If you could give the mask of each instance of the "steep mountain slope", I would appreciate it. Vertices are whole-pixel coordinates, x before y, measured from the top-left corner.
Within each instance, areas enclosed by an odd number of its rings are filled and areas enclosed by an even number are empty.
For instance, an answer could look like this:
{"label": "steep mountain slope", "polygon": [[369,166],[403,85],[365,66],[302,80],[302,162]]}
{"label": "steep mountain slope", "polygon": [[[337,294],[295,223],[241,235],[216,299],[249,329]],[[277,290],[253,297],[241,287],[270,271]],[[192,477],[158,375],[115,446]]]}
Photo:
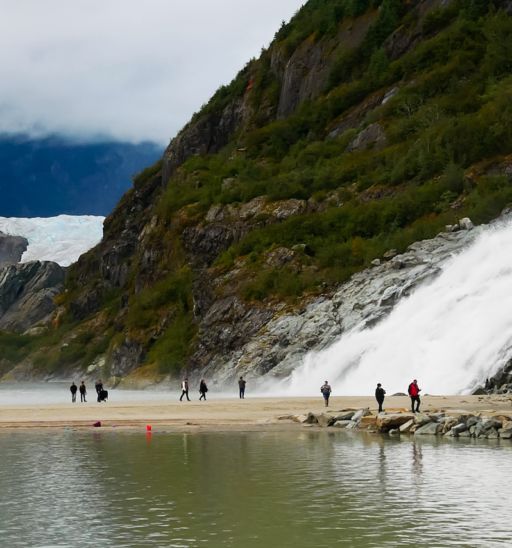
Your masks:
{"label": "steep mountain slope", "polygon": [[[43,375],[91,365],[102,368],[102,376],[135,379],[207,373],[212,378],[226,362],[231,369],[222,375],[226,380],[242,371],[262,375],[280,366],[274,354],[265,356],[265,347],[251,353],[246,349],[257,346],[266,326],[289,313],[298,314],[319,299],[329,300],[343,282],[389,250],[404,251],[410,243],[435,235],[441,228],[469,215],[477,224],[495,218],[512,199],[512,74],[512,2],[425,0],[310,0],[278,34],[258,60],[251,60],[229,86],[221,88],[170,144],[160,162],[142,172],[105,223],[103,241],[71,267],[65,291],[58,299],[60,307],[54,330],[36,341],[42,351],[16,351],[15,358]],[[313,349],[320,341],[313,336],[306,346]]]}
{"label": "steep mountain slope", "polygon": [[47,217],[65,213],[77,215],[85,214],[104,215],[110,213],[120,198],[130,185],[130,179],[145,166],[155,161],[161,155],[161,148],[151,143],[136,144],[110,142],[90,143],[74,143],[58,137],[35,139],[24,136],[0,135],[0,189],[2,196],[0,215],[10,217]]}

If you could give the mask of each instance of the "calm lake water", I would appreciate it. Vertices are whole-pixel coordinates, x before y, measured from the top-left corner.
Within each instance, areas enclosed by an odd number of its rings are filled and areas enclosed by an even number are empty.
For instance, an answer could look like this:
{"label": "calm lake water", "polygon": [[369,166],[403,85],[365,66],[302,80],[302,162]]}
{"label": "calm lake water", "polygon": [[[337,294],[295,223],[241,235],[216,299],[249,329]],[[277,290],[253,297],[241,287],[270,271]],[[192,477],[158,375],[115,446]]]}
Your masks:
{"label": "calm lake water", "polygon": [[427,546],[510,546],[512,529],[510,518],[510,478],[512,474],[512,443],[486,443],[397,441],[376,436],[320,431],[182,434],[155,432],[53,430],[0,432],[0,546],[13,547],[97,546],[134,547],[154,546],[165,547],[293,547],[334,546],[368,547]]}

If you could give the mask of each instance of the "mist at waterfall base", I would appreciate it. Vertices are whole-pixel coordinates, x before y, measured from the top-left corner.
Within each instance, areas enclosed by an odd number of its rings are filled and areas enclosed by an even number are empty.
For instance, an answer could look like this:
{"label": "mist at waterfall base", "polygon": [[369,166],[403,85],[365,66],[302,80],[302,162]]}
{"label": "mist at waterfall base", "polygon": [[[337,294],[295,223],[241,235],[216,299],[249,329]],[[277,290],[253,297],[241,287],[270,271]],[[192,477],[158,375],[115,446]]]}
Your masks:
{"label": "mist at waterfall base", "polygon": [[308,353],[303,362],[278,389],[288,395],[318,395],[320,386],[326,379],[332,385],[333,395],[363,395],[373,393],[377,382],[382,383],[388,395],[398,392],[406,392],[410,382],[417,378],[423,394],[447,394],[468,393],[503,366],[512,354],[512,218],[485,228],[472,245],[443,264],[442,271],[433,281],[421,286],[408,297],[400,301],[386,318],[372,328],[356,330],[343,334],[334,344],[322,351]]}

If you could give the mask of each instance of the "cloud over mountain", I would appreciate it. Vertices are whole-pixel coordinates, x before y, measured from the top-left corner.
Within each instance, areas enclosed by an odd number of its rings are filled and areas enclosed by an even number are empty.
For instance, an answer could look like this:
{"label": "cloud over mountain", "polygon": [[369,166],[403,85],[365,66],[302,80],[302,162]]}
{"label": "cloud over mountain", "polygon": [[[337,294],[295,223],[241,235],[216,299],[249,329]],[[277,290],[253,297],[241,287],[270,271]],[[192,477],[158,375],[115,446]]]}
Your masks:
{"label": "cloud over mountain", "polygon": [[38,134],[59,133],[87,139],[98,136],[130,141],[153,140],[165,144],[220,85],[228,82],[250,57],[258,55],[260,48],[268,44],[283,19],[287,19],[303,4],[302,0],[216,0],[152,0],[146,3],[135,0],[24,0],[24,2],[3,3],[0,24],[0,132]]}

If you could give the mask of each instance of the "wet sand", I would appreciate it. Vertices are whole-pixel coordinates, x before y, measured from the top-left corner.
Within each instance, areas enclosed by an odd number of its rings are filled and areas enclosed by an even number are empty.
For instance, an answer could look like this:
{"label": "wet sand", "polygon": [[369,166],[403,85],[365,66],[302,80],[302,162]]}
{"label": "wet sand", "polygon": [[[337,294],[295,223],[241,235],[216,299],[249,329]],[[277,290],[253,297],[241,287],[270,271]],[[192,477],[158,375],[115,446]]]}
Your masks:
{"label": "wet sand", "polygon": [[[249,396],[245,399],[212,399],[205,402],[196,401],[182,402],[171,399],[159,401],[117,403],[112,399],[104,404],[91,401],[85,403],[45,405],[0,405],[0,429],[81,427],[92,428],[95,422],[100,421],[102,427],[141,428],[151,425],[153,432],[160,430],[249,430],[287,428],[299,425],[282,419],[288,415],[298,415],[326,411],[331,413],[347,409],[357,409],[367,407],[376,415],[377,409],[375,399],[371,397],[333,397],[327,410],[321,398],[265,398]],[[512,415],[512,395],[495,395],[491,396],[423,396],[421,411],[445,411],[449,413],[468,412],[486,415]],[[409,410],[409,398],[403,396],[387,397],[383,408],[388,412]]]}

